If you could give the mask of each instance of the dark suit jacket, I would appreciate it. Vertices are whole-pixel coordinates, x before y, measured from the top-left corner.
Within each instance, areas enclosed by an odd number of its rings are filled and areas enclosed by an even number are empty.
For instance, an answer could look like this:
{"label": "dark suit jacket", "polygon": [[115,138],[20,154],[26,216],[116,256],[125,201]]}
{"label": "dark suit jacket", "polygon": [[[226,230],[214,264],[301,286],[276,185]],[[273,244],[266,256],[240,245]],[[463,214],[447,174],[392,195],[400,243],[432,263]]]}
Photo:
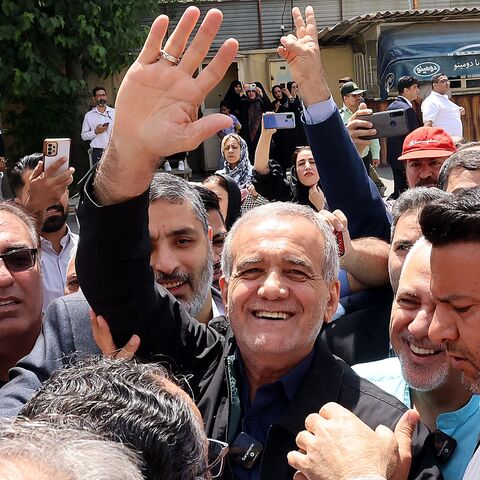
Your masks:
{"label": "dark suit jacket", "polygon": [[[220,440],[232,441],[239,432],[241,406],[237,388],[233,355],[237,347],[232,330],[228,328],[225,335],[221,335],[210,326],[204,326],[189,316],[169,293],[155,282],[150,263],[150,244],[148,228],[148,192],[127,202],[98,208],[90,199],[91,185],[89,181],[81,198],[78,213],[81,225],[82,236],[77,253],[77,273],[84,293],[93,309],[108,320],[116,345],[123,345],[134,332],[141,337],[141,353],[144,357],[169,361],[174,373],[189,375],[189,382],[196,402],[203,416],[207,435]],[[324,403],[333,400],[351,410],[373,428],[382,423],[393,428],[405,409],[401,403],[365,380],[360,379],[344,362],[334,357],[318,339],[312,364],[280,423],[271,426],[264,448],[261,470],[261,480],[291,480],[294,473],[287,463],[286,452],[295,448],[295,437],[304,427],[305,416],[318,411]],[[415,442],[415,464],[410,478],[441,478],[431,451],[422,447],[427,432],[424,426],[420,426]],[[231,473],[228,466],[223,478],[228,479]]]}
{"label": "dark suit jacket", "polygon": [[[402,135],[402,136],[387,138],[387,160],[393,169],[403,169],[403,163],[397,159],[402,153],[404,138],[405,140],[406,135]],[[399,109],[406,110],[407,119],[410,132],[420,127],[420,124],[416,112],[402,97],[399,97],[388,106],[387,110],[394,110]]]}

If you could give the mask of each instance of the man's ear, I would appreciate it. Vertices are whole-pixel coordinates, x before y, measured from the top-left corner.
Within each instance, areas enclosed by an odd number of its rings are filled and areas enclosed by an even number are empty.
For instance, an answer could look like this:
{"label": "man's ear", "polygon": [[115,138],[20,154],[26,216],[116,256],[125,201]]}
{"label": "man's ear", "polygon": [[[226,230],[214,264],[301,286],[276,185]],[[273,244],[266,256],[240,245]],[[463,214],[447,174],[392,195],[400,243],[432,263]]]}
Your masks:
{"label": "man's ear", "polygon": [[219,280],[219,285],[221,292],[222,302],[224,306],[226,314],[228,314],[228,289],[229,283],[226,278],[222,275]]}
{"label": "man's ear", "polygon": [[333,317],[338,307],[340,295],[340,281],[336,280],[331,282],[329,288],[329,298],[327,302],[326,309],[324,317],[324,322],[329,323]]}

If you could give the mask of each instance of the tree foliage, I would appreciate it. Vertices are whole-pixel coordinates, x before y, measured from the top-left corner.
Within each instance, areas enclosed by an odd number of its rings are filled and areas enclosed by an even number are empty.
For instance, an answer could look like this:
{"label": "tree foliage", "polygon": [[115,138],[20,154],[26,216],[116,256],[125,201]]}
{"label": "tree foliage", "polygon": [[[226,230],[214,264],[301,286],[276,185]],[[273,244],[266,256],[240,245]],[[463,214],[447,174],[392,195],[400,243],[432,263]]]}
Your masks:
{"label": "tree foliage", "polygon": [[0,58],[0,106],[4,123],[13,139],[13,155],[17,156],[39,150],[43,138],[47,136],[61,136],[78,137],[83,112],[79,112],[78,107],[87,94],[86,77],[92,73],[104,78],[116,73],[131,63],[134,55],[143,43],[147,29],[141,26],[140,18],[153,14],[158,0],[2,0],[0,15],[0,40],[2,47]]}

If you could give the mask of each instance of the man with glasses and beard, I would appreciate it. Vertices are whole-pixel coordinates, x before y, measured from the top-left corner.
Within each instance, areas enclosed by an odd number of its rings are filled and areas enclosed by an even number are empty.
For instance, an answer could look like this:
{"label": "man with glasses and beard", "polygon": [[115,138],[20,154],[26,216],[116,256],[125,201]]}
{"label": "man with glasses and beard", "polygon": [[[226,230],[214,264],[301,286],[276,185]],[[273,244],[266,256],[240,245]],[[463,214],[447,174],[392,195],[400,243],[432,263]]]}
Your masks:
{"label": "man with glasses and beard", "polygon": [[[56,176],[57,169],[63,163],[63,159],[51,166],[47,171],[43,172],[43,154],[37,153],[23,157],[14,167],[11,173],[11,181],[17,201],[27,206],[32,213],[38,213],[41,226],[40,238],[41,246],[41,262],[43,281],[43,309],[44,313],[47,307],[52,300],[63,295],[66,282],[66,272],[72,253],[75,250],[79,237],[68,228],[67,221],[69,210],[67,186],[73,181],[73,168]],[[38,206],[33,208],[32,202]]]}

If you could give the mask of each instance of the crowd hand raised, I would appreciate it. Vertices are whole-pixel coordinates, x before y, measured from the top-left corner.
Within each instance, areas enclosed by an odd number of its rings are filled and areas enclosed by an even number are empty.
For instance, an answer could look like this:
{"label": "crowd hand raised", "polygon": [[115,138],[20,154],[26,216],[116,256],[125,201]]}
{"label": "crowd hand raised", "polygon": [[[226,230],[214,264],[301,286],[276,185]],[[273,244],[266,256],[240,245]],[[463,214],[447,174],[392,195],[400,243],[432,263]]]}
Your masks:
{"label": "crowd hand raised", "polygon": [[370,144],[370,140],[364,140],[359,137],[375,135],[376,134],[376,130],[372,128],[373,124],[367,121],[358,119],[357,117],[372,114],[372,110],[368,109],[365,103],[361,103],[356,111],[349,120],[347,124],[347,130],[358,152],[361,156],[364,151]]}
{"label": "crowd hand raised", "polygon": [[305,22],[298,7],[292,8],[292,14],[296,30],[296,35],[290,34],[281,38],[281,46],[278,47],[277,52],[288,64],[293,80],[298,84],[303,103],[307,106],[326,100],[330,97],[330,93],[325,77],[325,72],[321,60],[320,49],[318,43],[318,35],[313,7],[308,6],[305,11]]}
{"label": "crowd hand raised", "polygon": [[307,417],[305,422],[306,430],[301,432],[297,435],[296,442],[300,451],[290,451],[287,457],[290,465],[299,472],[293,477],[297,480],[341,480],[368,475],[379,475],[389,479],[399,463],[398,444],[393,432],[382,424],[374,431],[349,411],[336,403],[328,403],[322,407],[319,414],[312,414]]}
{"label": "crowd hand raised", "polygon": [[97,316],[94,311],[90,308],[90,318],[93,336],[96,343],[102,352],[104,356],[110,358],[130,360],[136,353],[140,345],[140,338],[134,334],[123,348],[119,349],[117,347],[113,341],[108,323],[106,321],[103,317],[99,315]]}
{"label": "crowd hand raised", "polygon": [[[128,71],[120,87],[116,101],[116,114],[110,146],[115,158],[121,158],[125,164],[133,164],[136,169],[138,164],[145,163],[154,168],[159,157],[164,157],[180,151],[194,150],[203,140],[232,125],[232,121],[229,117],[219,113],[206,116],[197,120],[198,107],[210,91],[221,81],[238,50],[238,42],[233,39],[226,40],[209,64],[193,79],[194,74],[206,56],[222,22],[222,13],[216,9],[209,10],[189,47],[185,50],[188,39],[200,16],[199,8],[191,6],[186,9],[173,32],[163,46],[167,32],[169,20],[167,16],[161,15],[154,20],[147,38],[140,54]],[[177,65],[161,56],[162,50],[172,56],[181,59]]]}
{"label": "crowd hand raised", "polygon": [[312,185],[309,189],[309,200],[315,207],[319,212],[323,210],[325,203],[325,197],[323,193],[323,192],[318,185]]}
{"label": "crowd hand raised", "polygon": [[29,178],[29,191],[28,196],[25,202],[25,206],[40,219],[43,219],[46,209],[52,205],[59,202],[61,197],[65,192],[67,188],[73,181],[73,174],[75,170],[72,166],[67,170],[57,175],[59,169],[66,161],[66,157],[61,157],[46,170],[44,172],[44,162],[40,161],[32,172]]}

